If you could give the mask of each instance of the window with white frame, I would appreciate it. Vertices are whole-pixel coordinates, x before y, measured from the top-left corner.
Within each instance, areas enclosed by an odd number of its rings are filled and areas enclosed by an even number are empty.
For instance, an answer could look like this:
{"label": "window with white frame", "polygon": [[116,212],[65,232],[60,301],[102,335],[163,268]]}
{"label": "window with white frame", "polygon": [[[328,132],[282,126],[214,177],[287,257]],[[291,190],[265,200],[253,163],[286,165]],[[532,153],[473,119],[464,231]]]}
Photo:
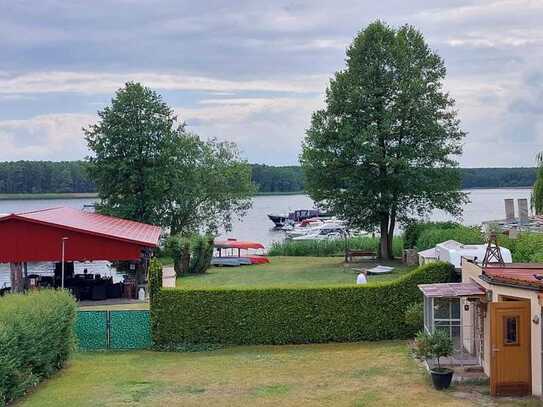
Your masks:
{"label": "window with white frame", "polygon": [[427,332],[432,332],[436,329],[445,330],[451,338],[459,338],[461,329],[460,306],[460,298],[438,298],[424,297],[424,318],[425,328]]}

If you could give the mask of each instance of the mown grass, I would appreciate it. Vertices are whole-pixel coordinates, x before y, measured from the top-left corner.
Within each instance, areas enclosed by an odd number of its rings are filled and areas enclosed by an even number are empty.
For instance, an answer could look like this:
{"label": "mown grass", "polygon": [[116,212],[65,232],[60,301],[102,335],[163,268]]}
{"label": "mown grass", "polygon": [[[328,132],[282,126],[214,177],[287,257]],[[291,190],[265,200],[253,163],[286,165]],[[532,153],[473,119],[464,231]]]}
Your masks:
{"label": "mown grass", "polygon": [[442,392],[433,390],[425,372],[411,357],[404,342],[375,342],[370,343],[235,347],[206,352],[184,353],[145,351],[77,354],[63,371],[39,387],[17,405],[26,407],[91,406],[275,406],[427,406],[466,407],[484,405],[535,406],[540,401],[532,400],[493,399],[480,392],[487,387],[473,386],[455,386],[449,391]]}
{"label": "mown grass", "polygon": [[[353,250],[361,250],[377,252],[379,241],[378,237],[361,236],[351,238],[346,241],[342,239],[317,241],[313,240],[306,241],[292,240],[285,240],[281,242],[274,242],[268,252],[268,256],[309,256],[316,257],[343,256],[345,252],[345,248],[348,247]],[[393,242],[393,253],[395,257],[401,257],[403,248],[403,239],[396,237]]]}
{"label": "mown grass", "polygon": [[354,263],[346,265],[341,257],[272,257],[269,264],[256,265],[237,267],[211,267],[205,274],[185,276],[177,279],[177,287],[191,289],[214,288],[259,288],[282,287],[314,287],[326,285],[343,286],[355,284],[358,273],[352,268],[370,268],[378,264],[394,266],[395,270],[389,274],[368,277],[369,283],[384,281],[396,278],[407,271],[412,269],[396,260],[387,262],[367,261]]}

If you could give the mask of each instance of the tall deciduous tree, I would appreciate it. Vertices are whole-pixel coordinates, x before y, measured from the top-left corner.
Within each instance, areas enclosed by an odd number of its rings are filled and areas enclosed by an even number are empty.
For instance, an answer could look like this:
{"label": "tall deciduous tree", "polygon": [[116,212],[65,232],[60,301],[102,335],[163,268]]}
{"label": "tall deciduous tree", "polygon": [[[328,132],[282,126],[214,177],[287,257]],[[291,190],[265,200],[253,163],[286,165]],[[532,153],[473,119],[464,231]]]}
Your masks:
{"label": "tall deciduous tree", "polygon": [[538,169],[537,170],[537,177],[535,182],[533,188],[531,199],[532,208],[536,214],[540,215],[543,214],[543,153],[539,153],[537,156]]}
{"label": "tall deciduous tree", "polygon": [[201,140],[198,136],[187,131],[184,124],[179,124],[173,112],[156,92],[138,83],[127,83],[125,87],[117,91],[111,105],[98,112],[99,122],[85,129],[87,142],[94,155],[90,157],[89,173],[96,184],[100,199],[99,208],[101,212],[139,221],[170,227],[172,232],[216,231],[220,227],[230,228],[233,215],[241,215],[250,206],[253,187],[251,182],[249,165],[240,159],[235,144]]}
{"label": "tall deciduous tree", "polygon": [[326,107],[314,113],[303,146],[301,160],[306,176],[306,188],[314,200],[345,219],[354,227],[380,231],[380,255],[385,258],[392,257],[392,237],[397,221],[406,221],[414,215],[424,215],[436,207],[458,216],[467,197],[459,189],[461,181],[454,156],[461,153],[461,143],[465,134],[460,128],[453,101],[441,87],[446,71],[443,60],[428,47],[421,33],[410,26],[394,29],[377,20],[357,35],[347,51],[346,68],[335,74],[326,92]]}

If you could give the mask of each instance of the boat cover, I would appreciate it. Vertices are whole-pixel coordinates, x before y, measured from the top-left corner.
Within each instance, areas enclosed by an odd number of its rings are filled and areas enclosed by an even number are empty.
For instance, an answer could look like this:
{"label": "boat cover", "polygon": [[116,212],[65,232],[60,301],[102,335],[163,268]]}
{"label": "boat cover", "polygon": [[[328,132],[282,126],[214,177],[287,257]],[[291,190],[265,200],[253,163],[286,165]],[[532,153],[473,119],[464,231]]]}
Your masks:
{"label": "boat cover", "polygon": [[221,248],[246,249],[244,250],[253,249],[264,249],[264,247],[261,243],[248,241],[228,240],[224,241],[215,241],[214,244],[215,248]]}

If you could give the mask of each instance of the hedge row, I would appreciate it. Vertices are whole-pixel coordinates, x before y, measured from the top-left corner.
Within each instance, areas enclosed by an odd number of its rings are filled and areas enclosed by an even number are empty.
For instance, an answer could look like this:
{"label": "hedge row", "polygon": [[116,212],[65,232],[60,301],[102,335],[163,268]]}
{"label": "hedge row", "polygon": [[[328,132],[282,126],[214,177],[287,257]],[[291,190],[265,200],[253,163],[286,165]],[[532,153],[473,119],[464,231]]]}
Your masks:
{"label": "hedge row", "polygon": [[411,337],[416,329],[405,323],[405,312],[410,304],[422,301],[422,296],[416,285],[425,283],[454,281],[454,268],[446,263],[432,263],[416,269],[395,281],[366,286],[281,289],[257,289],[237,290],[214,289],[206,290],[162,289],[151,305],[153,322],[153,339],[156,346],[211,343],[230,344],[273,344],[306,343],[396,339]]}
{"label": "hedge row", "polygon": [[[337,240],[307,241],[286,240],[282,242],[274,242],[268,253],[269,256],[306,256],[323,257],[344,255],[346,243],[342,238]],[[358,250],[377,251],[379,244],[379,238],[363,236],[350,238],[347,243],[347,247],[354,250]],[[393,243],[393,252],[395,257],[401,257],[403,249],[403,241],[400,237],[395,237]]]}
{"label": "hedge row", "polygon": [[24,394],[28,388],[35,386],[42,379],[49,376],[63,366],[73,348],[74,342],[74,320],[76,313],[76,305],[72,296],[66,292],[49,290],[44,290],[35,293],[20,295],[10,295],[0,298],[0,407]]}

